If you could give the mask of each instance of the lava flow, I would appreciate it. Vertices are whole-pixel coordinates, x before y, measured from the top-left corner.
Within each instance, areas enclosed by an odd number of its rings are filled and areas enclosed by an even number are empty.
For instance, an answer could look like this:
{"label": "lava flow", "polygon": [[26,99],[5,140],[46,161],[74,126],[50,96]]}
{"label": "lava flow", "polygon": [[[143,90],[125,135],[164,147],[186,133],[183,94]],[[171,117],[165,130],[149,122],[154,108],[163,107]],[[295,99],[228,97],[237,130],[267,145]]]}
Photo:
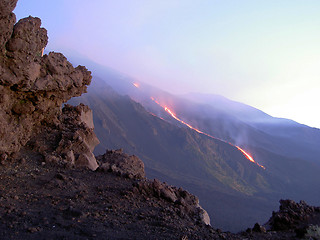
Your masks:
{"label": "lava flow", "polygon": [[253,156],[251,156],[241,148],[238,146],[234,146],[239,150],[240,150],[247,159],[256,164],[260,167],[264,169],[266,168],[264,166],[259,164],[260,163],[255,162],[255,160],[251,157]]}
{"label": "lava flow", "polygon": [[185,125],[191,129],[199,133],[207,136],[211,138],[219,140],[229,144],[235,147],[250,161],[256,164],[260,167],[264,169],[266,168],[256,162],[255,161],[252,156],[251,157],[248,153],[238,146],[232,144],[221,139],[214,137],[213,136],[201,131],[198,129],[193,127],[189,124],[180,119],[174,114],[172,110],[165,106],[162,106],[155,98],[151,97],[151,101],[152,100],[160,106],[173,118],[181,123]]}
{"label": "lava flow", "polygon": [[141,87],[140,86],[140,84],[135,82],[133,83],[132,84],[137,88]]}

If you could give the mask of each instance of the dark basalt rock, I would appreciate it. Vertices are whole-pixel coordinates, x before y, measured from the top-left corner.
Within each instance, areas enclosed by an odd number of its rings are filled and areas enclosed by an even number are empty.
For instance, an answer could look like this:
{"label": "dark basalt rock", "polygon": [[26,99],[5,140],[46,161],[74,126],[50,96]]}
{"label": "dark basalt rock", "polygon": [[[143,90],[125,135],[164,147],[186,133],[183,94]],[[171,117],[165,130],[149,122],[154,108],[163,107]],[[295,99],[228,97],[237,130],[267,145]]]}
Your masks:
{"label": "dark basalt rock", "polygon": [[285,231],[291,229],[297,229],[302,228],[313,222],[316,219],[320,217],[320,207],[315,207],[307,205],[304,201],[297,202],[290,200],[280,200],[280,207],[278,212],[273,212],[272,216],[266,224],[270,230],[277,231]]}
{"label": "dark basalt rock", "polygon": [[181,188],[177,188],[173,186],[170,186],[165,183],[163,183],[156,179],[153,181],[145,180],[138,183],[136,186],[140,193],[143,195],[151,197],[158,197],[159,199],[163,199],[169,202],[174,203],[179,207],[179,214],[182,216],[186,216],[190,217],[193,221],[197,221],[205,224],[210,226],[210,218],[206,211],[199,205],[199,199],[195,196],[186,191]]}
{"label": "dark basalt rock", "polygon": [[249,239],[320,239],[320,207],[315,207],[307,205],[303,200],[298,203],[292,200],[280,200],[280,207],[278,212],[273,212],[271,217],[267,223],[263,226],[257,223],[256,223],[252,229],[250,227],[247,231],[242,233],[243,236]]}

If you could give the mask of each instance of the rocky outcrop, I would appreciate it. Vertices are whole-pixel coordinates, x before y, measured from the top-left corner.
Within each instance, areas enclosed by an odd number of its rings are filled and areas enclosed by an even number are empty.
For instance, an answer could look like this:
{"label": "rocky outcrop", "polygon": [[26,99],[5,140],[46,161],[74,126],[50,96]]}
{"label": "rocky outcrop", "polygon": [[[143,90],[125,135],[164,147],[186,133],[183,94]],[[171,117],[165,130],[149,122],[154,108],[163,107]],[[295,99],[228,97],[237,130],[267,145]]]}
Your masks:
{"label": "rocky outcrop", "polygon": [[320,219],[320,207],[315,207],[307,205],[303,200],[298,203],[292,200],[280,200],[280,207],[278,212],[273,212],[272,216],[266,225],[269,230],[276,231],[284,231],[292,229],[299,229],[304,228],[310,224],[315,224],[318,222],[313,222],[317,219]]}
{"label": "rocky outcrop", "polygon": [[158,197],[159,199],[163,199],[169,202],[176,204],[179,211],[179,215],[183,217],[188,216],[194,221],[196,221],[210,225],[210,220],[209,216],[205,210],[199,205],[199,199],[195,196],[186,191],[181,188],[177,188],[173,186],[170,186],[165,183],[160,182],[159,180],[155,179],[154,181],[150,181],[146,180],[137,183],[136,188],[141,194],[148,196]]}
{"label": "rocky outcrop", "polygon": [[28,150],[36,151],[42,155],[45,161],[67,162],[72,165],[85,166],[95,170],[98,165],[92,152],[98,141],[93,131],[92,112],[83,105],[76,107],[67,106],[62,110],[62,104],[71,98],[80,95],[85,92],[91,81],[91,74],[84,66],[73,67],[62,54],[53,52],[42,56],[42,52],[48,42],[47,31],[41,27],[41,19],[30,17],[22,19],[14,25],[16,16],[12,13],[17,1],[5,1],[0,2],[0,27],[1,31],[0,42],[0,125],[0,154],[3,159],[13,159],[23,151]]}
{"label": "rocky outcrop", "polygon": [[122,149],[118,149],[120,150],[107,150],[105,154],[97,157],[98,162],[99,160],[100,166],[100,170],[114,172],[126,177],[132,178],[136,178],[141,179],[145,177],[144,163],[138,157],[134,156],[135,155],[130,156],[124,153],[123,153]]}
{"label": "rocky outcrop", "polygon": [[280,207],[278,212],[273,212],[272,216],[266,224],[262,225],[256,223],[253,228],[249,228],[244,232],[238,234],[242,236],[242,239],[259,239],[263,240],[284,239],[291,239],[289,240],[298,239],[320,239],[320,207],[315,207],[307,205],[303,200],[298,203],[292,200],[280,200]]}
{"label": "rocky outcrop", "polygon": [[12,12],[16,5],[17,1],[18,0],[2,0],[0,3],[0,34],[1,32],[0,39],[0,53],[2,56],[5,52],[5,46],[6,42],[10,39],[11,35],[12,35],[13,27],[16,21],[16,17],[15,16]]}
{"label": "rocky outcrop", "polygon": [[94,147],[100,143],[93,131],[92,120],[92,111],[86,106],[82,104],[75,107],[67,105],[62,109],[62,113],[58,118],[58,124],[42,129],[36,136],[32,137],[28,143],[28,147],[41,154],[44,156],[44,162],[49,163],[65,164],[71,166],[87,167],[92,170],[97,169],[98,165],[93,154]]}
{"label": "rocky outcrop", "polygon": [[195,196],[180,188],[173,187],[161,182],[156,179],[152,181],[145,179],[144,163],[136,156],[130,156],[122,152],[122,148],[118,150],[107,150],[105,154],[97,157],[99,164],[99,170],[113,172],[125,177],[138,179],[142,180],[136,183],[133,191],[138,194],[141,194],[147,197],[156,197],[158,198],[174,204],[181,217],[189,217],[192,221],[196,221],[210,225],[210,219],[208,214],[199,204],[199,199]]}

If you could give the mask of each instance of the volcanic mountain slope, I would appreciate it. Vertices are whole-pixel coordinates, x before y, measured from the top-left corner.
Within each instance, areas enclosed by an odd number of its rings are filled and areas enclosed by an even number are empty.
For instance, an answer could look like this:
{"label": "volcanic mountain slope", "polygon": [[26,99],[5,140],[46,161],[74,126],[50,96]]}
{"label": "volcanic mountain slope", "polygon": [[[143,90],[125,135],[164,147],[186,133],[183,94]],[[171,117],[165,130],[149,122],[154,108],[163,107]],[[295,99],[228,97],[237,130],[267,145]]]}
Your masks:
{"label": "volcanic mountain slope", "polygon": [[[152,97],[163,105],[167,106],[177,114],[181,119],[195,127],[216,137],[244,147],[250,151],[252,147],[262,148],[266,150],[285,157],[298,158],[320,164],[318,157],[320,153],[320,129],[312,128],[295,122],[291,120],[272,117],[262,111],[247,105],[233,101],[218,95],[193,93],[179,96],[176,96],[141,82],[83,58],[81,61],[84,61],[89,68],[94,71],[94,75],[104,80],[117,92],[123,95],[127,95],[144,106],[148,110],[161,117],[167,116],[149,97]],[[133,83],[139,83],[139,88],[134,87]],[[78,58],[73,58],[73,62],[79,62]],[[177,123],[175,120],[171,123]],[[263,164],[263,158],[260,162]]]}
{"label": "volcanic mountain slope", "polygon": [[46,29],[41,28],[41,20],[30,16],[21,20],[14,25],[15,15],[11,13],[17,1],[1,1],[0,29],[8,29],[1,38],[0,67],[0,114],[1,118],[0,145],[0,239],[117,239],[121,238],[154,239],[176,239],[181,237],[198,239],[219,237],[209,225],[208,215],[200,206],[197,198],[181,188],[175,188],[157,180],[149,181],[145,179],[144,164],[139,158],[125,154],[120,151],[108,151],[103,155],[96,158],[92,152],[94,148],[99,142],[93,131],[92,113],[88,106],[81,104],[75,107],[66,104],[62,109],[61,105],[72,97],[81,95],[86,89],[91,80],[91,74],[85,67],[79,66],[74,68],[62,54],[53,52],[42,56],[41,52],[47,43]]}
{"label": "volcanic mountain slope", "polygon": [[266,170],[251,162],[236,148],[225,142],[206,136],[188,128],[177,122],[155,103],[151,101],[154,106],[159,108],[155,111],[168,121],[156,117],[153,113],[147,111],[139,104],[133,101],[127,96],[122,96],[116,93],[100,79],[95,78],[87,93],[78,99],[74,98],[71,103],[82,102],[89,105],[94,111],[94,121],[97,135],[102,143],[95,149],[99,153],[104,148],[123,148],[129,153],[138,155],[145,163],[147,175],[167,181],[171,184],[182,186],[198,196],[199,196],[201,203],[213,218],[212,222],[213,226],[234,231],[238,231],[257,222],[265,222],[270,212],[275,209],[279,198],[290,197],[296,199],[307,197],[307,199],[319,199],[317,194],[313,192],[319,182],[319,177],[315,177],[318,171],[311,163],[306,163],[298,159],[292,159],[269,152],[264,149],[259,149],[259,153],[268,160]]}
{"label": "volcanic mountain slope", "polygon": [[[176,173],[180,172],[187,175],[194,174],[199,176],[204,181],[210,181],[206,175],[216,175],[218,179],[226,178],[227,179],[231,172],[236,170],[238,166],[233,166],[232,156],[238,159],[238,164],[243,164],[262,172],[263,169],[247,160],[245,156],[235,147],[229,144],[198,133],[189,129],[177,127],[155,116],[151,113],[146,111],[141,105],[133,101],[128,97],[124,97],[116,93],[109,87],[101,81],[96,80],[90,87],[89,93],[79,98],[72,99],[70,103],[82,102],[88,104],[95,109],[94,114],[94,119],[97,133],[99,137],[101,144],[97,146],[96,151],[98,153],[103,149],[107,147],[117,147],[121,144],[128,152],[138,154],[146,158],[146,162],[151,163],[146,167],[153,171],[164,170],[170,176],[175,177]],[[204,165],[218,164],[209,160],[220,157],[225,163],[226,169],[229,173],[212,169],[210,173],[205,171]],[[233,185],[231,178],[229,187],[243,192],[255,190],[246,187],[241,181]],[[222,186],[225,187],[223,182],[214,180]],[[244,176],[248,174],[243,173]]]}
{"label": "volcanic mountain slope", "polygon": [[[68,105],[61,108],[61,104],[70,98],[84,93],[91,79],[90,73],[83,67],[74,68],[62,54],[52,53],[41,57],[41,50],[47,43],[46,31],[40,27],[40,19],[30,17],[21,20],[13,27],[15,15],[11,13],[17,1],[5,1],[0,2],[0,28],[8,30],[1,33],[0,74],[0,111],[2,128],[0,146],[0,239],[241,239],[245,237],[251,239],[277,239],[286,237],[292,239],[292,231],[296,225],[297,220],[305,220],[297,226],[304,226],[305,233],[301,236],[309,237],[310,223],[319,223],[305,218],[317,218],[318,208],[310,207],[303,203],[298,204],[291,202],[281,205],[293,209],[281,211],[268,222],[271,227],[284,227],[285,232],[280,233],[275,231],[266,233],[263,227],[258,224],[247,232],[237,235],[212,229],[208,224],[208,215],[199,205],[198,199],[183,189],[170,186],[157,180],[150,181],[144,178],[144,164],[139,158],[125,154],[120,150],[106,151],[103,155],[95,157],[92,152],[98,141],[93,131],[92,113],[88,107],[82,104],[75,107]],[[235,147],[215,139],[216,148],[229,146],[228,153],[220,153],[227,161],[229,154],[245,164],[249,162]],[[182,131],[181,135],[192,137]],[[235,187],[231,183],[230,190]],[[252,163],[250,166],[259,167]]]}
{"label": "volcanic mountain slope", "polygon": [[[290,120],[273,118],[259,110],[243,104],[231,101],[221,97],[212,96],[204,98],[207,103],[197,94],[196,97],[200,103],[187,101],[185,97],[181,98],[168,94],[163,96],[163,92],[151,89],[146,91],[151,92],[152,96],[157,96],[157,92],[160,97],[155,97],[162,106],[166,106],[173,110],[180,119],[202,131],[216,137],[240,146],[246,150],[248,150],[257,162],[265,166],[269,172],[275,176],[280,176],[279,182],[285,183],[284,193],[288,194],[291,192],[290,197],[297,199],[303,198],[317,205],[320,198],[319,194],[314,194],[313,190],[316,184],[319,180],[317,172],[320,164],[319,160],[320,148],[320,130],[302,125]],[[158,112],[156,105],[145,100],[140,102],[153,112]],[[180,124],[177,120],[172,123]]]}
{"label": "volcanic mountain slope", "polygon": [[[320,162],[319,163],[320,145],[320,130],[299,124],[291,120],[274,118],[255,108],[212,95],[204,96],[197,94],[192,94],[187,97],[195,100],[191,102],[185,98],[181,98],[168,94],[163,97],[164,92],[159,92],[158,102],[163,106],[167,106],[174,111],[179,118],[204,132],[216,137],[240,146],[251,153],[255,160],[266,167],[269,172],[275,176],[280,176],[278,180],[284,188],[283,192],[292,198],[299,199],[303,198],[315,204],[319,203],[320,195],[314,192],[314,188],[319,181],[318,173]],[[152,111],[157,112],[156,106],[148,101],[141,101]],[[145,92],[148,92],[155,96],[159,91],[152,89]]]}
{"label": "volcanic mountain slope", "polygon": [[[253,146],[260,147],[284,156],[299,158],[320,164],[318,156],[320,153],[320,129],[312,128],[287,119],[275,118],[259,110],[244,104],[232,101],[221,96],[192,93],[182,96],[184,99],[188,99],[200,104],[198,108],[199,113],[204,112],[203,118],[194,119],[201,127],[210,132],[216,132],[220,134],[221,130],[214,128],[214,124],[210,125],[207,122],[213,122],[217,116],[223,119],[223,114],[227,115],[239,121],[234,123],[226,123],[222,128],[225,133],[224,136],[239,142]],[[244,130],[238,134],[235,134],[234,131],[229,131],[230,127],[239,125],[239,122],[243,124]],[[191,115],[194,117],[198,115],[194,112],[188,117],[191,122]],[[265,139],[263,142],[261,139]]]}
{"label": "volcanic mountain slope", "polygon": [[[319,158],[317,157],[320,153],[320,130],[303,125],[287,119],[275,118],[259,110],[247,105],[229,100],[221,96],[213,95],[196,94],[196,93],[177,96],[168,93],[142,83],[135,91],[126,90],[127,94],[140,103],[149,110],[158,114],[159,113],[157,109],[150,99],[151,97],[159,102],[162,106],[166,106],[175,112],[180,119],[201,130],[220,139],[248,148],[255,147],[261,148],[287,157],[300,158],[304,160],[313,162],[320,165]],[[261,158],[262,166],[263,162]]]}

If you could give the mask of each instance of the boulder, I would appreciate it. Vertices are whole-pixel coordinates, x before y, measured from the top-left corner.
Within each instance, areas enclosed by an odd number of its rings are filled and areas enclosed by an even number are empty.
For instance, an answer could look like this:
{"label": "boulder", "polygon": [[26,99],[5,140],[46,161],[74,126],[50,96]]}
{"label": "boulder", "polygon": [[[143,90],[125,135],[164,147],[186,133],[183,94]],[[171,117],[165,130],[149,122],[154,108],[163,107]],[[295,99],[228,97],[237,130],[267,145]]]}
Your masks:
{"label": "boulder", "polygon": [[298,203],[292,200],[280,200],[280,205],[278,213],[273,211],[272,216],[269,220],[266,225],[268,230],[277,231],[295,230],[299,229],[304,228],[310,223],[312,223],[312,220],[320,217],[320,207],[315,207],[307,205],[303,200]]}
{"label": "boulder", "polygon": [[157,197],[164,200],[175,204],[176,207],[181,216],[187,216],[193,220],[193,221],[197,221],[206,225],[210,225],[210,218],[208,214],[199,204],[199,199],[195,196],[186,191],[181,188],[177,188],[173,186],[163,183],[156,179],[152,180],[154,181],[146,180],[140,181],[136,186],[140,193],[148,197],[149,196]]}
{"label": "boulder", "polygon": [[29,17],[22,19],[16,24],[14,26],[12,35],[6,45],[6,49],[8,50],[10,56],[15,58],[15,60],[25,60],[29,61],[34,60],[35,57],[41,57],[41,52],[43,48],[47,45],[48,41],[47,30],[41,27],[41,20],[38,18],[34,18],[30,16]]}
{"label": "boulder", "polygon": [[126,154],[120,149],[118,150],[110,150],[112,151],[107,150],[105,154],[97,157],[98,162],[99,161],[100,165],[100,169],[104,171],[108,171],[115,172],[123,176],[126,176],[130,178],[140,178],[140,179],[145,177],[144,164],[138,157],[134,156],[135,155],[130,156]]}

